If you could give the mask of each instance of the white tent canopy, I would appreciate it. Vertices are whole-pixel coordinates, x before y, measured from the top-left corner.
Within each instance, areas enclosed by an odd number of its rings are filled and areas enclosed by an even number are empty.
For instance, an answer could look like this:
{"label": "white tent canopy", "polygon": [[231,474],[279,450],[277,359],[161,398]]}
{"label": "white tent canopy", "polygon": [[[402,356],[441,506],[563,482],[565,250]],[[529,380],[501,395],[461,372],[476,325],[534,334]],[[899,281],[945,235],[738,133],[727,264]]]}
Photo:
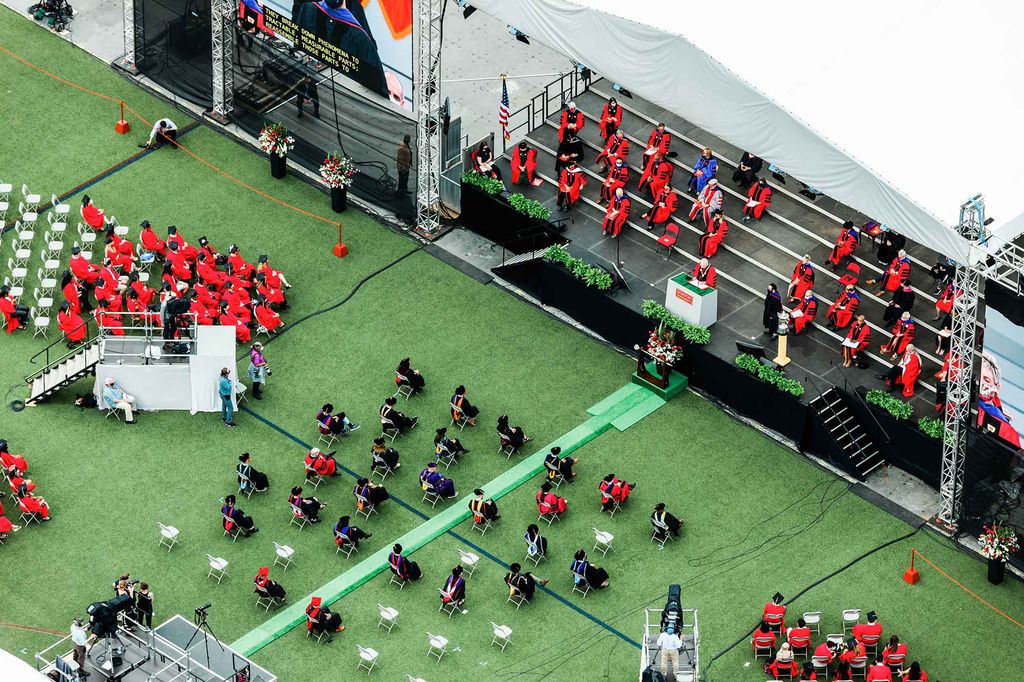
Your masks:
{"label": "white tent canopy", "polygon": [[50,682],[48,677],[36,671],[34,667],[18,658],[12,654],[0,648],[0,678],[5,682]]}
{"label": "white tent canopy", "polygon": [[1024,136],[1016,132],[1024,118],[1024,4],[991,0],[868,0],[856,3],[791,0],[775,3],[729,0],[709,4],[674,0],[470,0],[471,4],[734,145],[753,152],[828,195],[892,227],[917,242],[957,259],[969,259],[969,245],[952,229],[959,221],[959,205],[977,193],[984,194],[992,249],[1024,232],[1024,203],[1017,196],[1024,184]]}

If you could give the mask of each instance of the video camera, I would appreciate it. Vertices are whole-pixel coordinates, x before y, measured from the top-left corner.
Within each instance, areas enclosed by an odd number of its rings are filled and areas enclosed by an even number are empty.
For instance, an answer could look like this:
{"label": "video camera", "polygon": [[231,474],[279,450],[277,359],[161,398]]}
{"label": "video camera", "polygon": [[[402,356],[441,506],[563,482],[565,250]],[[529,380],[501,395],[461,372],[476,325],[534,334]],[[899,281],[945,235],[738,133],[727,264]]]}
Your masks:
{"label": "video camera", "polygon": [[669,626],[673,627],[674,632],[680,633],[682,622],[681,593],[681,587],[677,584],[671,584],[668,590],[668,598],[662,613],[661,624],[661,630],[665,631]]}
{"label": "video camera", "polygon": [[130,608],[134,604],[130,595],[120,595],[102,602],[95,602],[89,605],[86,610],[90,617],[90,626],[93,632],[97,637],[106,638],[116,637],[117,625],[117,614]]}

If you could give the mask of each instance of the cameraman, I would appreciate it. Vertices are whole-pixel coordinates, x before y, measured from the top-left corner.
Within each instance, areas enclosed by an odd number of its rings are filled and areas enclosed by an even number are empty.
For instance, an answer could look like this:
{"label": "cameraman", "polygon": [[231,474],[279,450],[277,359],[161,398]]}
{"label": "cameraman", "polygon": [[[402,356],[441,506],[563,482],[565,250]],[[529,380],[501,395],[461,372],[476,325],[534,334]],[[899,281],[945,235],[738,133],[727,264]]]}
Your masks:
{"label": "cameraman", "polygon": [[253,390],[253,396],[257,399],[262,399],[262,387],[266,382],[266,378],[272,374],[268,363],[263,353],[263,345],[257,341],[251,345],[250,356],[250,364],[247,371],[247,375],[252,382]]}
{"label": "cameraman", "polygon": [[70,634],[73,644],[73,659],[79,668],[79,676],[83,678],[91,675],[85,668],[86,658],[87,660],[86,646],[88,639],[88,626],[85,626],[80,618],[75,618],[70,627]]}
{"label": "cameraman", "polygon": [[137,603],[137,599],[135,587],[141,581],[131,579],[130,574],[126,572],[122,577],[115,582],[115,596],[127,595],[130,599],[130,606],[119,613],[119,615],[131,620],[133,622],[125,622],[122,618],[122,625],[129,631],[134,630],[134,622],[138,622]]}

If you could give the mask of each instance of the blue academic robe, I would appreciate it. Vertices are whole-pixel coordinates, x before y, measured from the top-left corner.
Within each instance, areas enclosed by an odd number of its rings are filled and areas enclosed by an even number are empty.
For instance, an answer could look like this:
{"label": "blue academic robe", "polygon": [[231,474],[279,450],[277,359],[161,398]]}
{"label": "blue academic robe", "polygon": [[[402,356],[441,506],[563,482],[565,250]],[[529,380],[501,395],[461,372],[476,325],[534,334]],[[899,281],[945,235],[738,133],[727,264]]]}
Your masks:
{"label": "blue academic robe", "polygon": [[698,193],[702,191],[709,180],[716,177],[718,166],[717,160],[713,157],[710,159],[705,159],[702,154],[698,158],[693,167],[693,172],[703,171],[703,175],[699,177],[691,176],[689,183],[689,188]]}

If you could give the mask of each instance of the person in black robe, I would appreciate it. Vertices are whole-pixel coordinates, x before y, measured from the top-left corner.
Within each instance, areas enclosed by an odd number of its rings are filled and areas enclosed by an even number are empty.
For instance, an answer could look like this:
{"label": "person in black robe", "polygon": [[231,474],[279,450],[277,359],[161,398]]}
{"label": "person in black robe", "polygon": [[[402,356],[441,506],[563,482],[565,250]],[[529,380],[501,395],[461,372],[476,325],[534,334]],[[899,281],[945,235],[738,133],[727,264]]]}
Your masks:
{"label": "person in black robe", "polygon": [[911,285],[911,281],[907,280],[897,290],[893,292],[893,297],[887,306],[883,316],[884,322],[888,324],[894,324],[901,316],[904,311],[909,313],[916,299],[916,295]]}
{"label": "person in black robe", "polygon": [[356,526],[350,525],[350,517],[346,515],[340,517],[334,528],[335,543],[338,545],[351,544],[357,547],[360,540],[368,539],[372,537],[372,533],[368,533]]}
{"label": "person in black robe", "polygon": [[575,553],[573,561],[570,568],[573,574],[582,575],[589,586],[595,589],[603,589],[609,586],[609,575],[605,569],[592,565],[588,559],[585,550],[581,549]]}
{"label": "person in black robe", "polygon": [[539,581],[529,572],[523,572],[520,563],[514,563],[509,566],[509,571],[504,578],[504,582],[513,590],[523,597],[528,602],[532,600],[536,590],[536,584],[538,581],[542,585],[548,585],[549,579],[540,579]]}
{"label": "person in black robe", "polygon": [[566,482],[571,483],[574,481],[575,473],[572,468],[578,460],[567,455],[560,458],[561,448],[556,446],[546,455],[544,464],[547,472],[547,476],[549,480],[555,479],[557,475],[561,475]]}
{"label": "person in black robe", "polygon": [[775,283],[769,283],[764,302],[764,308],[762,322],[766,335],[770,335],[773,339],[777,334],[779,320],[778,315],[783,311],[782,299]]}
{"label": "person in black robe", "polygon": [[512,446],[514,450],[520,449],[524,444],[532,439],[526,435],[522,428],[518,426],[509,426],[509,418],[506,414],[498,417],[496,430]]}
{"label": "person in black robe", "polygon": [[890,231],[885,231],[882,236],[876,255],[878,262],[887,267],[897,256],[899,251],[903,249],[906,243],[906,239],[901,234]]}
{"label": "person in black robe", "polygon": [[361,3],[353,0],[322,0],[318,2],[293,2],[293,20],[298,26],[325,40],[357,60],[358,68],[355,72],[347,74],[365,86],[386,97],[389,93],[381,60]]}
{"label": "person in black robe", "polygon": [[298,110],[298,118],[304,117],[304,105],[309,104],[313,105],[313,114],[315,118],[320,118],[319,110],[320,106],[320,101],[318,91],[318,87],[315,81],[307,75],[304,75],[297,86],[296,98],[296,102]]}
{"label": "person in black robe", "polygon": [[396,370],[396,383],[399,385],[407,385],[411,387],[414,393],[418,393],[424,389],[425,385],[425,380],[421,374],[417,369],[411,367],[411,362],[410,358],[404,358],[399,364]]}
{"label": "person in black robe", "polygon": [[[256,493],[266,491],[269,487],[269,480],[265,473],[259,471],[253,468],[251,462],[251,456],[247,451],[239,456],[239,463],[236,468],[238,475],[240,486],[244,486],[251,485]],[[243,483],[242,476],[248,478],[248,483]]]}
{"label": "person in black robe", "polygon": [[528,557],[537,558],[537,555],[546,556],[548,544],[546,538],[540,532],[537,524],[529,524],[526,532],[524,536],[527,544],[528,553]]}
{"label": "person in black robe", "polygon": [[751,186],[762,169],[763,164],[763,160],[747,151],[745,151],[741,157],[737,168],[732,175],[732,179],[734,183],[746,189]]}
{"label": "person in black robe", "polygon": [[387,447],[383,437],[379,437],[374,440],[371,450],[371,472],[384,465],[395,471],[400,465],[400,456],[396,449]]}
{"label": "person in black robe", "polygon": [[327,505],[322,503],[315,497],[302,497],[303,490],[301,486],[296,486],[291,489],[291,494],[288,499],[289,504],[299,508],[305,517],[312,523],[320,523],[319,512]]}
{"label": "person in black robe", "polygon": [[655,521],[667,527],[672,536],[678,537],[683,523],[676,517],[667,511],[664,503],[659,502],[655,507],[651,517],[655,530],[656,534],[659,538],[664,534],[664,530],[655,525]]}
{"label": "person in black robe", "polygon": [[573,134],[569,134],[558,146],[556,153],[555,178],[559,178],[563,169],[568,166],[570,161],[574,161],[578,164],[582,164],[585,157],[583,144],[579,137]]}
{"label": "person in black robe", "polygon": [[373,483],[367,478],[360,478],[354,487],[353,492],[354,495],[358,494],[365,498],[370,505],[376,506],[391,498],[385,486]]}
{"label": "person in black robe", "polygon": [[255,526],[254,520],[250,517],[242,510],[236,507],[236,499],[235,495],[227,495],[222,510],[222,523],[227,530],[232,530],[231,526],[236,526],[241,529],[242,533],[247,536],[254,533],[258,532],[259,529]]}
{"label": "person in black robe", "polygon": [[935,263],[930,270],[929,273],[933,280],[933,294],[937,296],[944,290],[947,285],[952,283],[955,273],[955,266],[944,257],[940,255]]}

